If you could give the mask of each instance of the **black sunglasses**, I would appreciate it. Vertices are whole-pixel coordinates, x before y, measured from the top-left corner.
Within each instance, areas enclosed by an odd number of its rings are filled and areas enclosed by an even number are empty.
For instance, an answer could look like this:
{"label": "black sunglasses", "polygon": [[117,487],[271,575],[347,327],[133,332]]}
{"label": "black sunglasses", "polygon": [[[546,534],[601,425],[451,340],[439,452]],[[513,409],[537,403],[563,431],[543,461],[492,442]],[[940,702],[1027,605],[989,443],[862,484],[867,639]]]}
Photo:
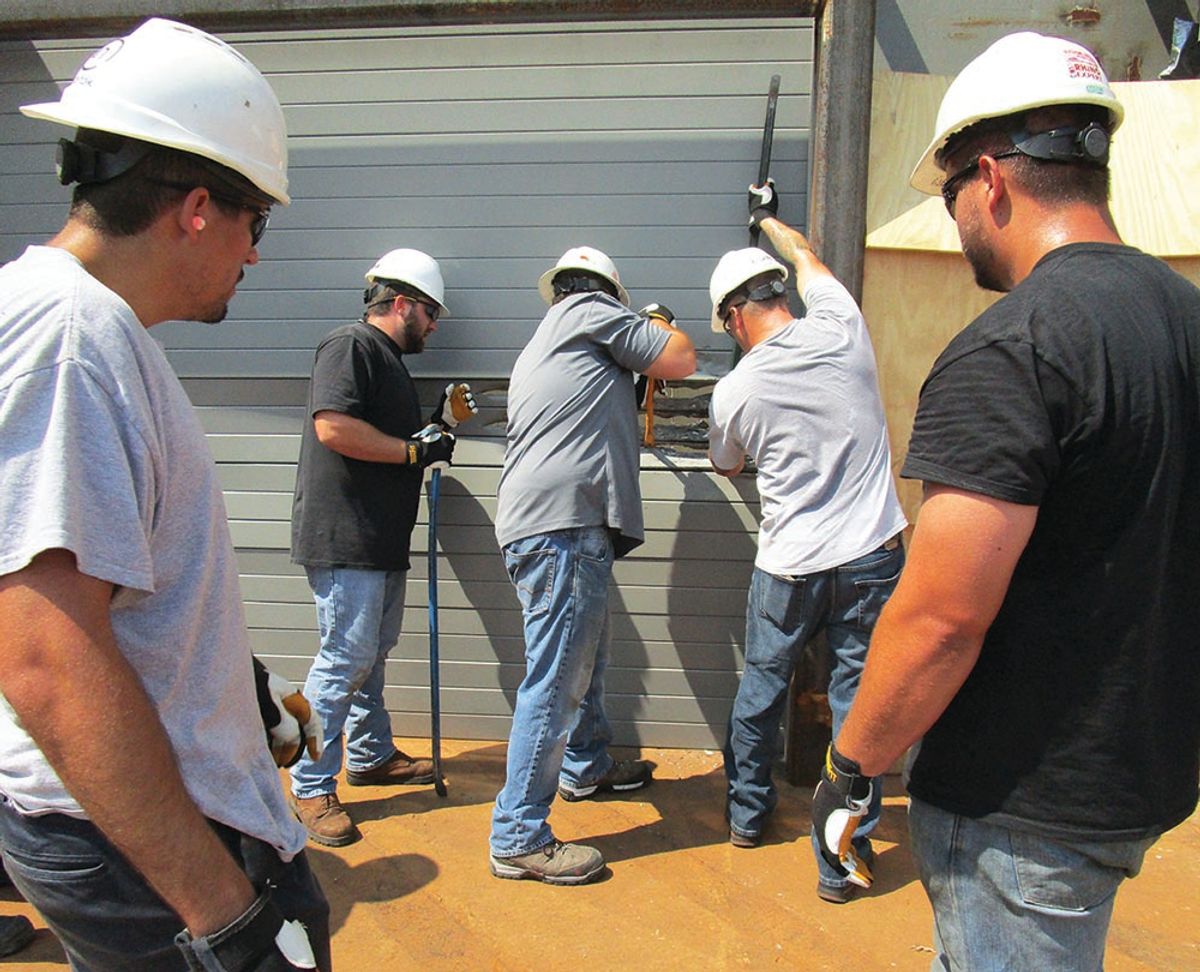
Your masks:
{"label": "black sunglasses", "polygon": [[1026,154],[1018,149],[1014,149],[1003,152],[997,153],[981,153],[963,168],[943,182],[940,191],[948,213],[952,219],[955,218],[955,206],[957,197],[966,181],[977,172],[982,158],[986,155],[996,160]]}
{"label": "black sunglasses", "polygon": [[254,214],[249,226],[252,246],[257,246],[265,233],[269,224],[270,209],[259,206],[207,186],[160,179],[147,179],[152,183],[166,187],[189,192],[193,189],[202,187],[206,189],[213,198]]}
{"label": "black sunglasses", "polygon": [[749,300],[743,300],[738,302],[732,302],[726,307],[722,316],[722,325],[726,334],[731,336],[730,323],[730,317],[734,309],[743,307]]}

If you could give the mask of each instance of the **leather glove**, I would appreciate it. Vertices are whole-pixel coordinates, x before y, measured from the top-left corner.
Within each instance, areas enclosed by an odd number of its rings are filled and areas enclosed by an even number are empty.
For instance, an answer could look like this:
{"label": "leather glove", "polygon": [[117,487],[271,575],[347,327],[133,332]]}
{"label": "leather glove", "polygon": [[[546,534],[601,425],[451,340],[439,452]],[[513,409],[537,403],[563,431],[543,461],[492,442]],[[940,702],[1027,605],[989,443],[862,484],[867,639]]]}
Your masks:
{"label": "leather glove", "polygon": [[869,868],[858,856],[852,844],[853,833],[867,812],[872,798],[873,786],[871,778],[864,776],[858,763],[841,755],[831,742],[812,803],[812,822],[820,852],[827,863],[854,884],[864,888],[870,887],[874,877]]}
{"label": "leather glove", "polygon": [[428,468],[444,470],[450,467],[456,440],[455,436],[434,422],[417,433],[409,443],[409,458],[411,463],[415,459],[417,465],[422,469]]}
{"label": "leather glove", "polygon": [[283,677],[269,671],[255,656],[253,662],[257,698],[270,750],[277,766],[290,767],[298,761],[305,750],[314,761],[323,753],[323,727],[320,717],[302,693]]}
{"label": "leather glove", "polygon": [[657,319],[662,321],[672,327],[674,326],[675,316],[673,312],[663,304],[657,303],[652,303],[647,305],[638,311],[638,316],[650,319]]}
{"label": "leather glove", "polygon": [[777,217],[779,204],[779,198],[773,179],[768,178],[766,184],[762,186],[750,186],[748,192],[748,206],[750,214],[749,225],[753,227],[758,227],[762,220],[771,217]]}
{"label": "leather glove", "polygon": [[430,419],[430,423],[437,423],[445,429],[454,429],[461,422],[477,414],[478,408],[468,383],[447,384]]}
{"label": "leather glove", "polygon": [[224,928],[210,935],[194,939],[186,929],[176,935],[175,943],[183,954],[188,969],[192,972],[287,972],[291,970],[315,970],[317,966],[304,925],[298,921],[285,920],[271,900],[269,885],[247,911]]}

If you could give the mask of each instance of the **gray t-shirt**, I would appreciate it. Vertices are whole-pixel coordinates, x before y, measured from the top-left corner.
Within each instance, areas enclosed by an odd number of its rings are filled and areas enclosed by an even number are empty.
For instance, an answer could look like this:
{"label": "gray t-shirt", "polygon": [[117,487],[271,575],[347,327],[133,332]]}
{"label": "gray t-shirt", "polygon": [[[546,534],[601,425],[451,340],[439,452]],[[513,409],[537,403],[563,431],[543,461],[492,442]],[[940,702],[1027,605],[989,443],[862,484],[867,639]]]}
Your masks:
{"label": "gray t-shirt", "polygon": [[[274,845],[286,861],[303,847],[306,834],[287,809],[258,711],[234,556],[214,466],[196,415],[163,353],[123,300],[88,274],[72,255],[58,248],[30,247],[22,257],[0,269],[0,524],[0,576],[19,571],[46,549],[72,550],[81,572],[115,584],[110,616],[117,645],[137,673],[172,743],[188,791],[204,815]],[[0,704],[0,789],[20,813],[85,816],[6,703]]]}
{"label": "gray t-shirt", "polygon": [[504,467],[499,484],[496,535],[501,547],[524,537],[563,529],[606,525],[614,530],[618,557],[642,543],[644,532],[640,492],[637,413],[632,372],[642,372],[662,354],[671,334],[642,318],[607,295],[595,292],[571,296],[551,307],[517,361],[509,384],[507,443]]}
{"label": "gray t-shirt", "polygon": [[809,283],[802,294],[808,313],[751,349],[715,387],[710,404],[710,453],[716,466],[734,469],[747,453],[755,459],[762,512],[756,567],[779,576],[802,575],[837,567],[871,552],[906,526],[890,469],[890,451],[872,347],[863,317],[850,294],[834,277],[822,276]]}

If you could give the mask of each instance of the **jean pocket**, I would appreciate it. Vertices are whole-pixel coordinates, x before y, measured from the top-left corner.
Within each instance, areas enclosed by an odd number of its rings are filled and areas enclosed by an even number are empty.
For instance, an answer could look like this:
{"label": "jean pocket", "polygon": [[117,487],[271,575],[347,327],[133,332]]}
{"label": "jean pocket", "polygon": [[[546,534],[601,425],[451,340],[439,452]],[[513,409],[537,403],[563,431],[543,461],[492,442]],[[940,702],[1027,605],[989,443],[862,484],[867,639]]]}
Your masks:
{"label": "jean pocket", "polygon": [[794,580],[789,580],[765,573],[759,576],[756,609],[760,616],[768,621],[784,635],[794,635],[802,622],[803,618],[803,604],[806,585],[806,578],[801,577]]}
{"label": "jean pocket", "polygon": [[556,550],[552,549],[542,549],[523,553],[505,553],[505,563],[508,574],[516,590],[523,614],[527,618],[536,617],[546,613],[550,608],[557,564]]}
{"label": "jean pocket", "polygon": [[20,875],[43,884],[60,884],[91,881],[103,875],[107,865],[101,857],[86,855],[41,854],[25,852],[10,846],[5,848],[5,866],[14,870]]}
{"label": "jean pocket", "polygon": [[1103,904],[1115,894],[1125,874],[1122,870],[1102,863],[1062,842],[1017,832],[1009,832],[1017,884],[1023,901],[1030,907],[1077,913],[1088,912]]}
{"label": "jean pocket", "polygon": [[884,576],[864,577],[856,578],[854,582],[857,599],[857,622],[859,627],[866,630],[871,630],[895,588],[903,566],[903,550],[888,551],[888,557],[877,565]]}

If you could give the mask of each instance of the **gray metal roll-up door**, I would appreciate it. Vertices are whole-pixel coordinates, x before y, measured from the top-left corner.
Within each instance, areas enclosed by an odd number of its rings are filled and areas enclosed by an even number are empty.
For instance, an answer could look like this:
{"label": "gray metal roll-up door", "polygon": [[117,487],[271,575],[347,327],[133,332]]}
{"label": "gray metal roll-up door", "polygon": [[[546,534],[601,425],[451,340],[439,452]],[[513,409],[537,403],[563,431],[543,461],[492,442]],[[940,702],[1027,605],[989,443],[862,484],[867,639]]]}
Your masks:
{"label": "gray metal roll-up door", "polygon": [[[506,381],[516,356],[545,310],[534,285],[540,274],[570,245],[592,244],[613,256],[636,307],[654,300],[669,305],[702,351],[702,371],[711,379],[729,368],[730,345],[708,329],[707,279],[721,252],[746,245],[745,190],[756,174],[768,79],[783,76],[771,170],[783,193],[783,218],[804,225],[813,43],[812,21],[796,19],[357,29],[223,35],[265,72],[283,102],[288,123],[292,205],[277,212],[226,320],[221,326],[174,323],[153,328],[201,413],[221,473],[255,651],[299,682],[316,647],[315,615],[302,572],[287,560],[291,492],[312,351],[323,334],[361,312],[362,274],[381,253],[396,246],[418,246],[441,261],[452,314],[409,365],[429,402],[445,378],[468,379],[480,393],[484,414],[467,429],[444,485],[441,538],[443,732],[462,738],[505,738],[523,666],[520,613],[495,546],[491,525],[502,453]],[[741,667],[745,593],[755,549],[757,501],[752,480],[722,481],[708,473],[700,448],[644,451],[642,481],[647,510],[648,543],[617,566],[609,701],[618,742],[666,746],[711,746],[721,739]],[[50,173],[57,130],[18,115],[18,104],[52,98],[97,41],[0,42],[0,261],[58,230],[69,198]],[[388,667],[388,697],[397,733],[423,735],[429,726],[424,521],[417,528],[403,635]],[[674,390],[678,397],[703,396],[701,380]]]}

